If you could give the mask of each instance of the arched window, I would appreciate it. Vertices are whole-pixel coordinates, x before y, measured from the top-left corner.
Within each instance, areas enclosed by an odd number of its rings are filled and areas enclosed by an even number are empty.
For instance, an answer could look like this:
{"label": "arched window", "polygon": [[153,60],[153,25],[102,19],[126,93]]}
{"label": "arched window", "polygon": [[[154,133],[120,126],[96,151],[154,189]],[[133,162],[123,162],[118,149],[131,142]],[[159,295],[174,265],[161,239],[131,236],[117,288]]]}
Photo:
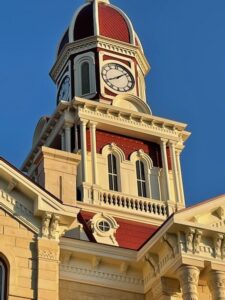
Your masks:
{"label": "arched window", "polygon": [[145,170],[144,164],[141,160],[137,160],[136,162],[136,166],[137,182],[138,192],[138,196],[145,197],[147,197],[146,187]]}
{"label": "arched window", "polygon": [[89,94],[90,92],[90,72],[89,63],[86,61],[82,63],[81,68],[81,77],[82,91],[82,95]]}
{"label": "arched window", "polygon": [[83,54],[82,54],[75,57],[74,62],[74,74],[75,96],[82,97],[82,96],[88,99],[91,98],[96,95],[96,77],[95,58],[95,54],[92,52],[88,52]]}
{"label": "arched window", "polygon": [[113,191],[118,191],[118,180],[117,167],[116,158],[113,154],[109,154],[108,157],[108,167],[109,185],[109,189]]}
{"label": "arched window", "polygon": [[5,264],[1,261],[0,262],[0,300],[5,300],[6,298],[6,285],[7,287],[6,283],[7,277],[6,278],[7,271],[6,273],[6,268]]}

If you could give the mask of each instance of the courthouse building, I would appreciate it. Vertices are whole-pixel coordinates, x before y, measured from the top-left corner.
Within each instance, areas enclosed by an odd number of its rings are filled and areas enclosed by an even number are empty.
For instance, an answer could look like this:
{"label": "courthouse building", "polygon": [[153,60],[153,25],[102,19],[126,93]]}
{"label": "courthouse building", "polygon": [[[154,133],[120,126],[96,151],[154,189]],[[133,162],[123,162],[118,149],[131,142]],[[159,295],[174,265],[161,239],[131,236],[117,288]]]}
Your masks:
{"label": "courthouse building", "polygon": [[0,299],[21,300],[29,299],[48,300],[199,300],[225,300],[225,195],[186,209],[181,170],[180,156],[190,135],[185,124],[156,116],[152,112],[146,97],[145,78],[150,68],[137,33],[126,14],[107,0],[89,0],[77,9],[57,48],[57,56],[50,74],[57,87],[56,109],[51,116],[41,118],[34,132],[33,145],[20,171],[2,158],[0,158]]}

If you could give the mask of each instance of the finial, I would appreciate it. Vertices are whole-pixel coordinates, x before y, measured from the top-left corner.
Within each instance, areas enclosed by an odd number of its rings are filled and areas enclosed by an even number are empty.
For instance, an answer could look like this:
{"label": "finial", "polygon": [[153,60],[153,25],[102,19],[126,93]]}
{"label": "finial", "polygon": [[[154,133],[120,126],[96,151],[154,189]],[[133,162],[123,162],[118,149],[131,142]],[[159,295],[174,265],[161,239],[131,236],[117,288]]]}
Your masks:
{"label": "finial", "polygon": [[108,0],[87,0],[85,1],[91,3],[89,2],[94,2],[101,3],[99,2],[104,3],[110,4],[109,3],[111,2]]}

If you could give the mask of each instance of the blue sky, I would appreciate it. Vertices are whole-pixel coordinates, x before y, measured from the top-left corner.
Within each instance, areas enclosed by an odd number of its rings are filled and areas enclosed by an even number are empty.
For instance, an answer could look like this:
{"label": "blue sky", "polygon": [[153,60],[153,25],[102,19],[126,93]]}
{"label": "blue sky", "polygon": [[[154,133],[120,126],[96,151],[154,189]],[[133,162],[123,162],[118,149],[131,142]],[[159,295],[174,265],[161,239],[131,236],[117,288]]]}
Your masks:
{"label": "blue sky", "polygon": [[[187,205],[225,193],[225,89],[225,0],[219,0],[125,0],[114,0],[110,1],[124,10],[132,20],[135,28],[143,44],[146,55],[152,67],[151,72],[147,78],[148,92],[148,100],[154,114],[160,116],[188,123],[192,135],[187,142],[182,157],[183,173]],[[54,62],[56,47],[61,35],[71,19],[75,9],[85,1],[81,0],[41,0],[37,1],[23,0],[0,1],[0,98],[1,107],[0,128],[0,155],[19,167],[30,149],[35,126],[41,116],[51,114],[55,107],[56,89],[48,74]]]}

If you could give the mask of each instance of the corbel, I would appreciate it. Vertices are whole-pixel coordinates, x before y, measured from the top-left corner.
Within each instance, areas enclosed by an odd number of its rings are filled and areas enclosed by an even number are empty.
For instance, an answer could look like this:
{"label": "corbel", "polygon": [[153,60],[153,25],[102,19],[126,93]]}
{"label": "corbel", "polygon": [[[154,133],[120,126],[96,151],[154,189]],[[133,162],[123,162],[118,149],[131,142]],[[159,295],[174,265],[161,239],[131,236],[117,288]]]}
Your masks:
{"label": "corbel", "polygon": [[165,241],[171,250],[173,254],[173,256],[174,258],[176,254],[177,244],[177,237],[174,235],[173,235],[166,233],[163,237],[163,241]]}
{"label": "corbel", "polygon": [[222,245],[224,242],[223,243],[224,237],[224,235],[222,234],[217,233],[214,238],[213,243],[214,241],[214,247],[215,257],[217,258],[221,258],[222,256]]}
{"label": "corbel", "polygon": [[18,185],[18,181],[16,181],[13,177],[9,182],[6,190],[7,190],[8,193],[12,192],[16,187]]}
{"label": "corbel", "polygon": [[97,269],[99,266],[102,260],[100,257],[96,256],[95,255],[92,259],[92,267],[93,269]]}
{"label": "corbel", "polygon": [[120,266],[120,272],[121,274],[126,275],[128,270],[129,265],[127,263],[123,262],[122,262]]}
{"label": "corbel", "polygon": [[200,251],[200,246],[202,235],[202,230],[196,229],[194,237],[193,245],[194,247],[194,253],[199,253]]}
{"label": "corbel", "polygon": [[50,232],[49,230],[50,222],[52,214],[50,213],[45,212],[44,216],[43,214],[42,223],[42,237],[49,238],[49,234]]}
{"label": "corbel", "polygon": [[223,260],[225,257],[225,235],[223,235],[223,239],[221,247],[221,254]]}
{"label": "corbel", "polygon": [[193,252],[193,245],[194,235],[195,231],[194,228],[188,228],[185,233],[186,244],[186,248],[187,252]]}
{"label": "corbel", "polygon": [[58,230],[59,220],[59,216],[54,214],[52,217],[50,225],[50,237],[53,239],[58,239],[58,234],[57,236]]}
{"label": "corbel", "polygon": [[149,253],[145,255],[145,259],[153,269],[155,274],[155,276],[159,273],[160,269],[159,268],[159,256],[155,254]]}

